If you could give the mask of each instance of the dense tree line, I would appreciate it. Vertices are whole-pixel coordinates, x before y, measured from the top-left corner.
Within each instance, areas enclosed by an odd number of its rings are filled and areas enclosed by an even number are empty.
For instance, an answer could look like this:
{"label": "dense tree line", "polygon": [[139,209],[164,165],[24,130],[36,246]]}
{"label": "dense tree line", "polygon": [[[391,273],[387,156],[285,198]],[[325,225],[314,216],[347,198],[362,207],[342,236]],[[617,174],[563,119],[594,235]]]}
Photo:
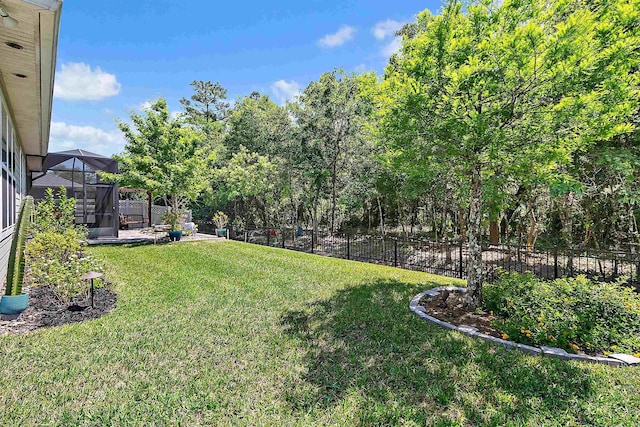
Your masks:
{"label": "dense tree line", "polygon": [[[470,284],[479,283],[481,275],[481,243],[535,245],[548,244],[632,249],[639,244],[640,110],[638,99],[640,52],[640,0],[469,0],[448,0],[438,15],[426,10],[399,31],[403,48],[391,57],[382,77],[374,73],[350,74],[338,69],[324,74],[283,106],[275,103],[265,94],[255,92],[228,105],[226,90],[218,83],[194,81],[192,97],[181,100],[186,112],[173,121],[157,104],[147,115],[179,127],[199,132],[208,185],[193,202],[195,214],[205,220],[217,209],[229,213],[234,228],[257,227],[277,228],[302,226],[332,230],[358,229],[382,233],[424,233],[437,240],[460,239],[468,241],[472,259]],[[143,117],[133,116],[141,136],[147,134]],[[130,142],[138,137],[123,124]]]}

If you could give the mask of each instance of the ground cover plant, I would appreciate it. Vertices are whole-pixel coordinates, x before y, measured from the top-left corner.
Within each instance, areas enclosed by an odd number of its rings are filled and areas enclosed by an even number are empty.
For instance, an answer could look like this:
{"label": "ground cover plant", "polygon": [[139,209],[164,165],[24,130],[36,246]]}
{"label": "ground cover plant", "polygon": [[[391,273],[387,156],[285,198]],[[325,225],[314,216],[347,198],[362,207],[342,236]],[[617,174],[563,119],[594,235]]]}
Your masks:
{"label": "ground cover plant", "polygon": [[215,243],[197,242],[155,246],[91,248],[91,253],[106,258],[119,296],[117,310],[97,320],[38,331],[27,336],[0,336],[0,425],[406,425],[639,425],[640,398],[637,393],[640,371],[530,357],[432,326],[408,312],[407,303],[416,294],[430,287],[463,282],[426,274],[234,242]]}
{"label": "ground cover plant", "polygon": [[493,323],[499,329],[510,339],[527,344],[560,347],[572,352],[581,351],[604,354],[625,352],[639,356],[640,348],[640,296],[632,289],[623,285],[624,279],[611,283],[604,283],[591,280],[582,275],[576,278],[564,278],[548,281],[536,278],[533,274],[501,273],[499,279],[492,283],[486,284],[483,293],[486,308],[501,317]]}

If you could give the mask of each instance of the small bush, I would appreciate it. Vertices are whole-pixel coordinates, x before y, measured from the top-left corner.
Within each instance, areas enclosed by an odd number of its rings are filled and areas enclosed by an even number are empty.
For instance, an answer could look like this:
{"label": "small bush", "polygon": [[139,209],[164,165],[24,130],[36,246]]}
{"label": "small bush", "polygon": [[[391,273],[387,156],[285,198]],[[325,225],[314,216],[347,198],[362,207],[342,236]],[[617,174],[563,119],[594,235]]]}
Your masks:
{"label": "small bush", "polygon": [[47,188],[44,197],[35,205],[35,215],[32,227],[34,233],[51,231],[62,232],[70,228],[75,227],[75,208],[76,200],[73,198],[68,198],[64,187],[61,187],[56,197],[52,188]]}
{"label": "small bush", "polygon": [[485,284],[483,294],[486,308],[500,318],[494,322],[494,326],[516,341],[527,344],[559,347],[573,352],[581,350],[591,353],[623,352],[637,354],[640,350],[640,296],[630,288],[623,285],[623,280],[613,283],[595,282],[583,276],[546,281],[536,278],[533,274],[503,273],[495,283]]}
{"label": "small bush", "polygon": [[37,204],[33,228],[33,236],[26,246],[25,252],[29,275],[33,285],[47,285],[52,287],[55,294],[60,301],[65,303],[75,296],[88,291],[89,286],[86,281],[80,280],[80,276],[90,271],[102,272],[103,268],[101,262],[84,253],[88,230],[84,227],[75,225],[74,211],[75,207],[75,199],[66,197],[66,191],[62,188],[59,192],[56,200],[52,189],[48,189],[43,200]]}
{"label": "small bush", "polygon": [[34,285],[50,285],[61,302],[67,302],[73,297],[87,291],[88,287],[86,281],[80,280],[80,276],[90,271],[103,272],[103,267],[99,261],[84,253],[84,245],[82,230],[74,227],[61,232],[49,231],[36,233],[27,246],[26,252],[29,262],[29,272]]}

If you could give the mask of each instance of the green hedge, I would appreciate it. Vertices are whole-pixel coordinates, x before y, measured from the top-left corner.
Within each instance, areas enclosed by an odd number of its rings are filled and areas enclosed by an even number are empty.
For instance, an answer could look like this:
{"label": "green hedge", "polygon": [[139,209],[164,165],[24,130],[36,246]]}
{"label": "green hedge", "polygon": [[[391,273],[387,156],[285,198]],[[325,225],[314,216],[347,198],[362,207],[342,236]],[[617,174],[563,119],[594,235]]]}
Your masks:
{"label": "green hedge", "polygon": [[491,310],[497,319],[492,324],[510,339],[521,343],[535,345],[546,345],[563,348],[573,352],[580,350],[592,353],[624,352],[638,355],[640,351],[640,296],[632,289],[623,285],[623,280],[613,283],[595,282],[583,276],[575,278],[563,278],[552,281],[541,280],[529,273],[523,274],[502,272],[496,282],[484,284],[483,293],[486,310]]}

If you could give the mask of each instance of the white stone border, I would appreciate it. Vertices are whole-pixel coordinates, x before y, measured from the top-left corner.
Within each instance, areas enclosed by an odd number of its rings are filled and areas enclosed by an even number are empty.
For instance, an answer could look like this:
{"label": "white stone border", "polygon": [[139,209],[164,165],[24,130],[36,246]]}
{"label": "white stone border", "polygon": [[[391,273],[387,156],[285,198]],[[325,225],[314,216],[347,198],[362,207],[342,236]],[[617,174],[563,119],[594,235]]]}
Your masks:
{"label": "white stone border", "polygon": [[419,317],[442,328],[456,331],[471,337],[479,338],[488,342],[494,345],[502,345],[510,350],[515,349],[532,355],[550,357],[565,360],[569,360],[601,364],[618,367],[634,366],[640,364],[640,359],[628,354],[612,354],[607,357],[599,357],[573,354],[569,353],[563,349],[543,346],[535,347],[501,339],[480,332],[477,328],[463,324],[458,326],[443,321],[427,314],[426,309],[418,304],[425,297],[432,299],[438,296],[442,290],[466,293],[467,289],[462,287],[446,286],[431,289],[416,295],[409,304],[409,310]]}

